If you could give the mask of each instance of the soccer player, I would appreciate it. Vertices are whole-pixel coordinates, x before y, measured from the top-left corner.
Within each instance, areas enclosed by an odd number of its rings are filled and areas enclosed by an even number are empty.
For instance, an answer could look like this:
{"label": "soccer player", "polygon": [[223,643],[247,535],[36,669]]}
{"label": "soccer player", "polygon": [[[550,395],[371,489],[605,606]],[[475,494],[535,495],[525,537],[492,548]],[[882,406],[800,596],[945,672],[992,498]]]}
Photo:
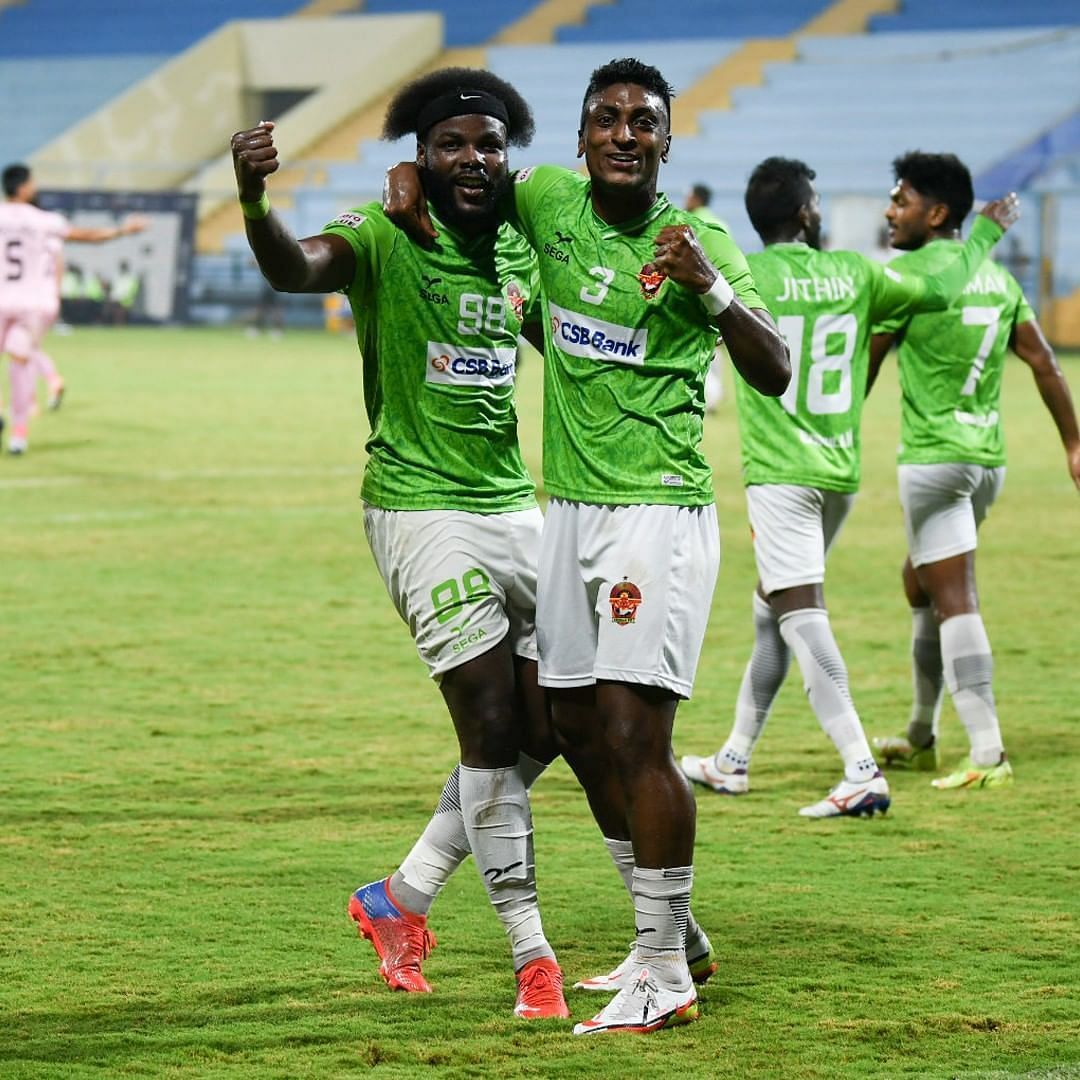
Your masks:
{"label": "soccer player", "polygon": [[704,183],[696,183],[692,187],[684,203],[684,209],[702,221],[719,226],[727,230],[728,225],[709,208],[712,196],[712,189]]}
{"label": "soccer player", "polygon": [[[1009,349],[1030,366],[1040,393],[1062,439],[1071,478],[1080,488],[1080,437],[1068,385],[1017,282],[1004,268],[987,260],[959,298],[944,312],[883,320],[876,328],[871,351],[871,384],[890,346],[897,344],[902,397],[898,479],[909,553],[903,568],[904,590],[912,612],[913,704],[906,736],[874,739],[887,764],[931,771],[938,767],[937,731],[943,686],[947,686],[970,743],[970,756],[955,771],[931,782],[938,789],[997,787],[1012,783],[1012,768],[1005,754],[992,687],[993,657],[978,603],[975,570],[976,532],[1002,488],[1006,466],[1000,408],[1002,369]],[[959,243],[961,224],[974,203],[970,172],[954,155],[912,152],[894,161],[895,184],[886,216],[892,246],[906,252],[889,265],[897,271],[932,273],[951,257]]]}
{"label": "soccer player", "polygon": [[315,236],[297,241],[269,205],[265,179],[279,167],[270,122],[233,136],[232,147],[248,240],[263,273],[276,290],[292,292],[348,291],[364,365],[365,400],[371,429],[363,488],[365,531],[384,582],[447,704],[460,745],[461,764],[449,780],[438,811],[420,842],[393,878],[363,886],[350,898],[350,913],[381,956],[381,973],[391,988],[428,991],[419,965],[433,945],[424,913],[444,876],[471,850],[493,905],[509,936],[518,986],[515,1014],[523,1018],[568,1017],[560,970],[544,933],[537,903],[528,784],[540,767],[526,738],[546,721],[542,692],[537,689],[534,619],[536,563],[542,516],[518,447],[513,392],[517,338],[525,307],[533,297],[534,262],[518,235],[500,227],[494,206],[508,184],[507,146],[528,144],[534,128],[530,109],[513,87],[487,72],[444,68],[400,89],[387,111],[386,135],[417,134],[417,164],[443,230],[439,247],[426,252],[390,224],[377,204],[350,209]]}
{"label": "soccer player", "polygon": [[[545,520],[538,581],[537,619],[541,684],[549,687],[556,728],[606,839],[630,843],[635,864],[628,870],[636,914],[635,945],[616,982],[619,991],[606,1008],[574,1029],[576,1034],[616,1031],[648,1032],[697,1018],[697,999],[685,953],[695,827],[695,800],[670,750],[677,702],[690,694],[720,561],[711,471],[701,451],[705,375],[719,330],[741,375],[763,392],[781,394],[790,376],[786,347],[754,288],[745,259],[724,230],[693,219],[658,192],[658,172],[669,153],[671,88],[658,69],[627,58],[595,70],[584,95],[578,146],[589,176],[546,165],[518,172],[505,209],[539,255],[545,318],[544,482],[551,498]],[[418,207],[399,191],[400,166],[387,182],[392,205],[403,223],[413,220]]]}
{"label": "soccer player", "polygon": [[11,388],[11,429],[8,442],[9,454],[21,455],[28,449],[28,428],[33,403],[35,374],[40,374],[48,383],[50,408],[58,408],[65,385],[40,343],[59,311],[59,281],[61,248],[64,241],[99,243],[141,231],[146,223],[135,217],[116,227],[94,228],[74,226],[62,215],[41,210],[34,203],[38,189],[28,166],[13,163],[3,170],[2,179],[5,201],[0,204],[0,355],[10,355],[9,376]]}
{"label": "soccer player", "polygon": [[793,378],[782,398],[766,397],[744,384],[737,387],[743,473],[759,578],[753,597],[754,647],[737,696],[734,726],[723,747],[710,757],[684,756],[680,764],[687,777],[722,794],[741,795],[748,791],[750,757],[795,654],[813,712],[843,760],[844,776],[827,797],[798,811],[813,818],[883,813],[890,804],[889,788],[875,761],[850,694],[846,667],[831,629],[823,589],[826,556],[852,506],[860,472],[860,428],[872,322],[890,316],[943,308],[956,297],[1015,215],[1015,196],[986,207],[966,245],[956,245],[932,276],[898,273],[856,252],[821,252],[821,217],[813,170],[801,161],[774,157],[756,166],[744,195],[748,216],[766,248],[747,257],[759,291],[787,339],[792,358]]}

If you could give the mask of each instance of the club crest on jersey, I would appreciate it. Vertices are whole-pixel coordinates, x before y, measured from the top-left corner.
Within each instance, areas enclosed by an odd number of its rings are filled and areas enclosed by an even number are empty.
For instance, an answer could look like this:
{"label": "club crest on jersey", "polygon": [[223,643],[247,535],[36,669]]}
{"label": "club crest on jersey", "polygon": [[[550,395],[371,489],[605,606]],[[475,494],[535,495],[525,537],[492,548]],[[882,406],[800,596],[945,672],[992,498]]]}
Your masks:
{"label": "club crest on jersey", "polygon": [[643,298],[648,301],[655,298],[666,276],[663,272],[658,270],[652,262],[643,265],[638,274],[638,278]]}
{"label": "club crest on jersey", "polygon": [[514,182],[518,184],[526,182],[533,171],[534,167],[530,166],[517,171],[514,177]]}
{"label": "club crest on jersey", "polygon": [[510,281],[507,286],[506,291],[506,297],[513,311],[515,316],[519,322],[523,321],[525,302],[525,297],[518,282],[514,281]]}
{"label": "club crest on jersey", "polygon": [[637,608],[642,602],[642,595],[640,590],[634,583],[624,579],[613,586],[609,596],[612,612],[612,622],[621,625],[628,625],[635,622]]}
{"label": "club crest on jersey", "polygon": [[366,216],[362,214],[350,212],[344,212],[337,217],[331,224],[339,224],[355,228],[363,224],[366,220]]}

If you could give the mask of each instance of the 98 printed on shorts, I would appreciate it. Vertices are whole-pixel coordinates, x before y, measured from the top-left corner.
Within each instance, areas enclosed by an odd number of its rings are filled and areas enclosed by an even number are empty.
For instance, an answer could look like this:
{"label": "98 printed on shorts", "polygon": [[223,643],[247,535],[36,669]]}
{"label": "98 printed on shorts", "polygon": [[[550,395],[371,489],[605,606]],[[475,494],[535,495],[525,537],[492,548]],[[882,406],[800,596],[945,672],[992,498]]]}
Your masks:
{"label": "98 printed on shorts", "polygon": [[451,510],[397,511],[365,506],[365,530],[377,567],[397,610],[410,629],[419,655],[434,679],[490,650],[507,637],[513,654],[536,660],[535,618],[537,562],[543,517],[539,508],[490,514]]}

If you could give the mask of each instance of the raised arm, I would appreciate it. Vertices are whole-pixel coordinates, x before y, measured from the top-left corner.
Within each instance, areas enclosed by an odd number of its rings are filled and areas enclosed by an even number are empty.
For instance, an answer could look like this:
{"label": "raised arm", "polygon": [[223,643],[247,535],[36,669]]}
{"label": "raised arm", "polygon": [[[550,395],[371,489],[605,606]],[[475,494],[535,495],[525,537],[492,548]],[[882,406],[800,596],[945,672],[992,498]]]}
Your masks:
{"label": "raised arm", "polygon": [[265,180],[279,168],[278,152],[273,142],[273,122],[262,122],[257,127],[232,135],[231,145],[238,190],[248,242],[263,275],[276,291],[295,293],[326,293],[346,288],[353,279],[356,264],[354,252],[348,241],[339,236],[324,234],[297,240],[270,205]]}
{"label": "raised arm", "polygon": [[1009,346],[1031,369],[1040,394],[1057,428],[1066,453],[1068,470],[1075,485],[1080,491],[1080,438],[1075,410],[1068,385],[1052,349],[1046,340],[1037,321],[1033,319],[1015,325]]}
{"label": "raised arm", "polygon": [[788,347],[768,312],[763,309],[750,308],[737,298],[731,286],[705,253],[692,228],[686,225],[664,227],[657,236],[654,266],[674,281],[698,294],[720,332],[734,364],[742,378],[757,391],[768,396],[780,396],[787,388],[791,375]]}

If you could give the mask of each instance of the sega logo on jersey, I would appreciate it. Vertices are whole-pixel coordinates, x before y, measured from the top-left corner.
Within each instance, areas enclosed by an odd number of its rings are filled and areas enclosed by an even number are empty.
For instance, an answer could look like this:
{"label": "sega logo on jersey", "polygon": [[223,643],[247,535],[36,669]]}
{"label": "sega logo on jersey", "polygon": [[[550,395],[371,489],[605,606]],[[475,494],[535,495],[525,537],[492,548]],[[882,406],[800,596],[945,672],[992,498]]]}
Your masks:
{"label": "sega logo on jersey", "polygon": [[444,385],[496,386],[513,383],[516,369],[516,349],[512,347],[499,347],[491,348],[469,347],[429,341],[427,351],[426,382]]}
{"label": "sega logo on jersey", "polygon": [[625,327],[565,309],[549,302],[552,333],[556,346],[566,353],[583,358],[614,361],[634,366],[642,366],[646,358],[648,330]]}

